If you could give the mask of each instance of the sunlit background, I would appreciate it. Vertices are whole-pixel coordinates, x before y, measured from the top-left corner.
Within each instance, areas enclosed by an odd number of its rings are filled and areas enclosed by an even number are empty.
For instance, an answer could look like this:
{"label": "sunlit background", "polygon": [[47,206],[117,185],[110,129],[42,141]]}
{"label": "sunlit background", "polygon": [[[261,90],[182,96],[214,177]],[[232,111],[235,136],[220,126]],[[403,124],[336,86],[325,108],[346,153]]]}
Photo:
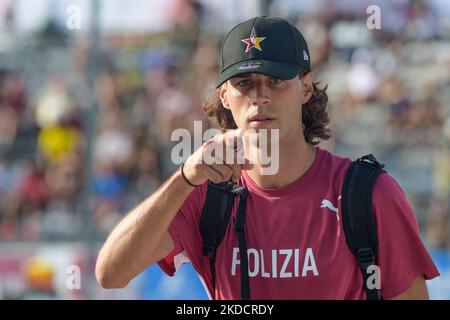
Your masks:
{"label": "sunlit background", "polygon": [[[104,290],[97,285],[93,272],[97,253],[106,236],[124,214],[158,187],[177,168],[170,159],[172,131],[177,128],[193,129],[193,120],[204,120],[204,130],[210,124],[202,117],[201,102],[212,93],[217,76],[220,42],[231,27],[247,19],[264,14],[284,17],[300,28],[309,43],[315,79],[328,86],[333,139],[320,146],[353,159],[371,152],[386,165],[387,171],[400,183],[414,207],[423,238],[441,273],[439,278],[428,282],[431,298],[450,300],[450,0],[396,0],[386,1],[364,0],[249,0],[245,1],[199,0],[0,0],[0,299],[56,298],[61,299],[207,299],[206,292],[190,266],[185,264],[175,278],[166,277],[156,265],[151,267],[122,290]],[[366,11],[369,5],[379,5],[382,29],[368,29],[366,22],[370,14]],[[79,268],[81,277],[79,289],[72,281],[71,265]]]}

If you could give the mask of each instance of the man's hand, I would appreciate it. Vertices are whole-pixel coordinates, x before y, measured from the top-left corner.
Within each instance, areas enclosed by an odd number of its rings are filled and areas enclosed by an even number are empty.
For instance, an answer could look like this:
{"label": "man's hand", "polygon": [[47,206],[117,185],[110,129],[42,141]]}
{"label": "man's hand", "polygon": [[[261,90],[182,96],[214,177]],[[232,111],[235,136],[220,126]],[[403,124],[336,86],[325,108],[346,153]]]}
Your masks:
{"label": "man's hand", "polygon": [[208,179],[214,183],[226,182],[230,180],[235,182],[241,177],[241,170],[249,170],[253,167],[248,160],[244,158],[243,153],[242,133],[240,129],[235,129],[216,136],[206,142],[186,160],[183,170],[184,174],[191,183],[197,185],[201,184]]}

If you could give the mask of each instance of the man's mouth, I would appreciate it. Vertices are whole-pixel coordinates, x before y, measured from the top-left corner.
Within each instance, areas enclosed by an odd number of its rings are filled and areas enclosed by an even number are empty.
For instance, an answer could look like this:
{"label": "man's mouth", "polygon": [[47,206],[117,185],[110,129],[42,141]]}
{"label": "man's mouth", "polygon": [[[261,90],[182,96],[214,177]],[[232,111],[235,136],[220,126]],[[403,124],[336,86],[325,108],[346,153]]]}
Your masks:
{"label": "man's mouth", "polygon": [[275,118],[269,115],[265,114],[259,114],[252,116],[248,121],[251,127],[252,126],[264,126],[270,124]]}

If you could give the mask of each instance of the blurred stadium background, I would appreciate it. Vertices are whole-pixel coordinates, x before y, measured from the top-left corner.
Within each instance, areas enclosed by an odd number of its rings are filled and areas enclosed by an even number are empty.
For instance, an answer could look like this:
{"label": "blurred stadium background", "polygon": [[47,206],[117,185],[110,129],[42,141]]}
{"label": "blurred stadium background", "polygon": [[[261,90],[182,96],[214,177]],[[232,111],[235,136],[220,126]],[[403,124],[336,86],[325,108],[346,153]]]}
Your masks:
{"label": "blurred stadium background", "polygon": [[[0,0],[0,299],[56,298],[61,299],[207,299],[206,293],[190,266],[184,266],[174,280],[168,278],[154,265],[122,290],[103,290],[96,284],[93,271],[97,252],[106,236],[121,216],[156,188],[176,167],[170,160],[171,147],[170,134],[176,128],[193,129],[193,120],[203,119],[200,102],[213,91],[218,69],[218,52],[222,38],[230,27],[246,19],[263,14],[285,17],[300,27],[309,43],[316,79],[329,86],[330,108],[334,138],[321,146],[352,158],[373,152],[401,184],[414,207],[424,240],[440,270],[442,276],[428,283],[432,299],[450,299],[450,0],[393,0],[389,1],[361,0],[250,0],[246,1],[198,0]],[[366,25],[368,6],[373,4],[381,7],[381,30],[369,30]],[[81,289],[70,290],[67,284],[70,264],[81,269]],[[79,8],[80,29],[73,29],[70,20]]]}

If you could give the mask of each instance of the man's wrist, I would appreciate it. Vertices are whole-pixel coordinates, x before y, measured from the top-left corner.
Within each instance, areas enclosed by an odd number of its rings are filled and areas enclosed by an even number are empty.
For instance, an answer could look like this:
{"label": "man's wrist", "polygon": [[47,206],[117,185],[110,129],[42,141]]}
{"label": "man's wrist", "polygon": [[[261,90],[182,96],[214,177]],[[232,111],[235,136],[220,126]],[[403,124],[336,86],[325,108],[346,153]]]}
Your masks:
{"label": "man's wrist", "polygon": [[183,162],[180,167],[180,172],[183,179],[188,185],[195,188],[196,187],[200,185],[201,184],[195,184],[193,183],[187,178],[185,174],[184,169],[185,162]]}

